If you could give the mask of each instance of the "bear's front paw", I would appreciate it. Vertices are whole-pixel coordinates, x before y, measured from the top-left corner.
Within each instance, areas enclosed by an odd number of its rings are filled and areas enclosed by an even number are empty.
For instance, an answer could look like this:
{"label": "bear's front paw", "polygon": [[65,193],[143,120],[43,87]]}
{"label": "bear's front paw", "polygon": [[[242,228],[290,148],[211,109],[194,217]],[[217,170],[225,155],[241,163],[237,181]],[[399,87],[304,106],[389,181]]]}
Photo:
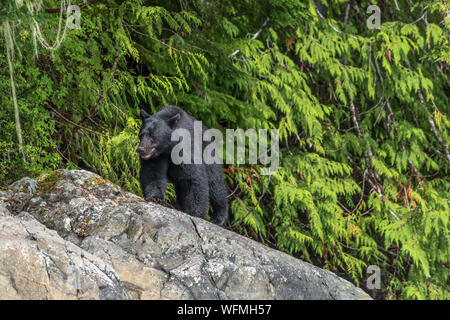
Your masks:
{"label": "bear's front paw", "polygon": [[164,200],[166,199],[154,197],[145,197],[146,201],[151,202],[153,202],[159,204],[163,206],[167,206],[167,202]]}

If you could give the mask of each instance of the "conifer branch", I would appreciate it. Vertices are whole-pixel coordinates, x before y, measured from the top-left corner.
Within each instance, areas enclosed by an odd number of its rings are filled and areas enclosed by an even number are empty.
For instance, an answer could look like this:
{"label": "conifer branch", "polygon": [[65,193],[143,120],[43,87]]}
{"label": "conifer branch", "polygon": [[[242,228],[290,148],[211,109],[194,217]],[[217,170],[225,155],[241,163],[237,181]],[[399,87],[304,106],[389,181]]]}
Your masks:
{"label": "conifer branch", "polygon": [[[366,166],[369,172],[372,177],[377,183],[377,185],[381,183],[381,180],[377,172],[373,169],[372,165],[372,161],[373,155],[370,145],[369,144],[368,149],[366,153],[365,152]],[[350,104],[351,115],[352,117],[354,127],[357,133],[358,138],[363,139],[363,135],[360,129],[360,121],[359,114],[355,106],[353,101],[351,101]]]}
{"label": "conifer branch", "polygon": [[[267,18],[262,26],[256,33],[252,35],[252,39],[254,39],[258,38],[258,37],[269,21],[269,18]],[[240,52],[239,48],[238,50],[236,50],[231,54],[227,57],[232,58]]]}
{"label": "conifer branch", "polygon": [[[59,8],[49,8],[44,10],[46,11],[44,12],[49,13],[61,13],[61,9]],[[93,1],[86,3],[80,6],[79,5],[80,9],[83,9],[100,1],[101,0],[93,0]]]}
{"label": "conifer branch", "polygon": [[[315,2],[313,2],[314,4],[315,9],[317,14],[318,14],[320,18],[326,20],[325,16],[320,12]],[[328,23],[331,28],[336,32],[339,34],[343,33],[337,29],[334,25],[330,22]]]}
{"label": "conifer branch", "polygon": [[[441,146],[441,148],[444,154],[446,159],[450,162],[450,154],[445,143],[442,138],[437,128],[432,116],[428,116],[427,120],[429,123],[433,132],[433,133]],[[420,88],[417,92],[419,98],[420,104],[427,114],[429,113],[424,97]],[[409,60],[406,60],[406,65],[407,63],[408,68],[412,70]]]}
{"label": "conifer branch", "polygon": [[[91,111],[90,109],[89,115],[85,116],[83,120],[79,123],[72,134],[73,136],[80,128],[84,128],[83,126],[85,125],[87,121],[93,117],[96,113],[98,109],[98,106],[102,104],[105,98],[104,95],[101,95],[94,106],[92,106]],[[117,68],[118,61],[120,54],[120,53],[119,49],[117,49],[113,64],[111,71],[111,77],[110,82],[112,82]],[[118,47],[118,43],[116,43],[116,47]]]}

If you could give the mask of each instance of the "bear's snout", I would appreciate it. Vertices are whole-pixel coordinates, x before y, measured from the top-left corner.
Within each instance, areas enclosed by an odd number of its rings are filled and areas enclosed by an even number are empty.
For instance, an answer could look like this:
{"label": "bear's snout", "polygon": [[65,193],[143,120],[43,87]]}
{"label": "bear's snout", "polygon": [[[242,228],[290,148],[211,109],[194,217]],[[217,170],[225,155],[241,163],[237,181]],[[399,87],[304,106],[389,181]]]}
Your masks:
{"label": "bear's snout", "polygon": [[139,146],[137,149],[137,153],[139,153],[140,157],[144,160],[149,159],[153,154],[155,150],[155,147],[148,146],[150,147]]}
{"label": "bear's snout", "polygon": [[137,148],[137,152],[140,154],[144,154],[145,152],[145,148],[140,146],[140,147]]}

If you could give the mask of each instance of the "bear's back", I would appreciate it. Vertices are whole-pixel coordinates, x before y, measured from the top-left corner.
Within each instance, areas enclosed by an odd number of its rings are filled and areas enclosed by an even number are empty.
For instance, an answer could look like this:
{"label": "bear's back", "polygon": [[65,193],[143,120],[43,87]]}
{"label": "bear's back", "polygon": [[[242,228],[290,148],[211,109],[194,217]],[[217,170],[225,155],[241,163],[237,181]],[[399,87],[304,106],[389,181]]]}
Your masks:
{"label": "bear's back", "polygon": [[[167,119],[172,117],[178,113],[180,114],[180,118],[174,128],[175,129],[181,128],[186,129],[193,133],[194,125],[194,121],[201,121],[194,118],[178,106],[171,105],[167,105],[163,107],[153,115],[163,119]],[[205,131],[209,129],[202,123],[202,131]]]}

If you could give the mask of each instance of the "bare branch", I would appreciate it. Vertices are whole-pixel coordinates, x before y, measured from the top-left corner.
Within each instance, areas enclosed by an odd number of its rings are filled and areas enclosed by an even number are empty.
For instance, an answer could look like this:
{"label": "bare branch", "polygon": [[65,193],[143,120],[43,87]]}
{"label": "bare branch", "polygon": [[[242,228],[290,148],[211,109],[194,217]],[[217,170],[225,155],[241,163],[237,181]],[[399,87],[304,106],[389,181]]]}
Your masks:
{"label": "bare branch", "polygon": [[[320,12],[315,3],[314,4],[314,5],[316,12],[319,16],[321,18],[325,20],[326,19],[322,13]],[[340,31],[333,25],[329,22],[329,25],[333,30],[339,34],[341,34],[341,31]]]}

